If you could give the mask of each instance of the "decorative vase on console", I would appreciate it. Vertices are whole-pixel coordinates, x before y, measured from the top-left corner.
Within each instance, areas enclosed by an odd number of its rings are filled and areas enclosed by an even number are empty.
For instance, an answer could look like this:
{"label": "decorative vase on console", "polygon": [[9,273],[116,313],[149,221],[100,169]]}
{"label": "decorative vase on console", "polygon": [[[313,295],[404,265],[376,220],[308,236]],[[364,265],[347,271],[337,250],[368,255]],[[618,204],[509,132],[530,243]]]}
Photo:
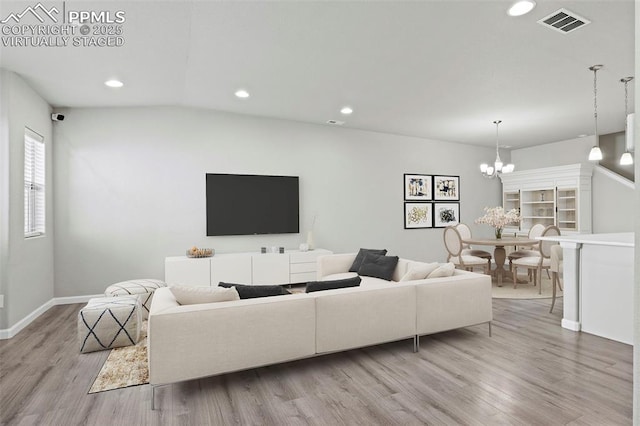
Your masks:
{"label": "decorative vase on console", "polygon": [[496,229],[495,227],[495,235],[496,239],[501,239],[502,237],[503,228],[501,228],[497,227]]}
{"label": "decorative vase on console", "polygon": [[315,245],[314,242],[314,238],[313,231],[317,217],[317,213],[313,218],[310,229],[307,233],[307,238],[306,245],[307,243],[308,250],[313,250]]}
{"label": "decorative vase on console", "polygon": [[314,237],[313,232],[311,229],[307,234],[307,242],[306,242],[308,251],[309,250],[313,250],[314,248]]}

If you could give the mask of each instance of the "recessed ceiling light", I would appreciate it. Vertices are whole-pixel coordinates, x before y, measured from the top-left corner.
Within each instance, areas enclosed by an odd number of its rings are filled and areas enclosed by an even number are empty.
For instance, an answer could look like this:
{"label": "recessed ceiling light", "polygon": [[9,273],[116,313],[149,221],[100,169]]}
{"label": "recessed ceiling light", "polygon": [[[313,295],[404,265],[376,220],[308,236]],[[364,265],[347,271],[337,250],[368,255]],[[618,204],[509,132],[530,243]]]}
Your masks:
{"label": "recessed ceiling light", "polygon": [[349,115],[353,113],[353,109],[347,105],[340,110],[341,114],[345,115]]}
{"label": "recessed ceiling light", "polygon": [[105,85],[112,88],[119,88],[124,86],[122,85],[124,85],[122,81],[114,79],[111,79],[104,82]]}
{"label": "recessed ceiling light", "polygon": [[239,98],[245,99],[250,97],[250,95],[248,91],[244,89],[240,89],[235,92],[235,96]]}
{"label": "recessed ceiling light", "polygon": [[507,13],[511,16],[521,16],[526,14],[530,12],[536,6],[536,2],[532,0],[520,0],[512,4]]}

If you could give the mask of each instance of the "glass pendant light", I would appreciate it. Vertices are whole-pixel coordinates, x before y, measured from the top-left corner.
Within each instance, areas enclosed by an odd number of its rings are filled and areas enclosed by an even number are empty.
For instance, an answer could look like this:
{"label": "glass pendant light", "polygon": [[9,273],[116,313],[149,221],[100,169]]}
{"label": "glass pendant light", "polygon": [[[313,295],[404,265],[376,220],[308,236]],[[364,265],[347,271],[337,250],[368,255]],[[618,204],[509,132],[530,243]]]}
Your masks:
{"label": "glass pendant light", "polygon": [[594,130],[595,144],[592,148],[589,154],[588,159],[590,161],[600,161],[603,157],[602,152],[599,146],[599,138],[597,124],[597,71],[601,69],[604,65],[594,65],[588,68],[593,71],[594,79],[593,89],[594,91]]}
{"label": "glass pendant light", "polygon": [[625,138],[625,151],[621,157],[619,161],[620,165],[632,165],[634,160],[631,152],[633,149],[633,121],[628,113],[628,83],[634,79],[631,75],[630,77],[626,77],[619,80],[624,83],[625,93]]}

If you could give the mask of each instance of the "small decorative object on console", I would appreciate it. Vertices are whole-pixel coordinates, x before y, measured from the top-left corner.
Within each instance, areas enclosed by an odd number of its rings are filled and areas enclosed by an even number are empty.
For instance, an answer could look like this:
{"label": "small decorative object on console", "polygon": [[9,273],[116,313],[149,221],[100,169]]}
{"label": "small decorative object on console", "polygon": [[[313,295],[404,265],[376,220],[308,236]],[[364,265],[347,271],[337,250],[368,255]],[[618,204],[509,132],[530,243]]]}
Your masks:
{"label": "small decorative object on console", "polygon": [[186,251],[186,256],[192,258],[199,258],[210,257],[214,255],[214,249],[208,248],[199,248],[195,246],[193,246],[193,247]]}

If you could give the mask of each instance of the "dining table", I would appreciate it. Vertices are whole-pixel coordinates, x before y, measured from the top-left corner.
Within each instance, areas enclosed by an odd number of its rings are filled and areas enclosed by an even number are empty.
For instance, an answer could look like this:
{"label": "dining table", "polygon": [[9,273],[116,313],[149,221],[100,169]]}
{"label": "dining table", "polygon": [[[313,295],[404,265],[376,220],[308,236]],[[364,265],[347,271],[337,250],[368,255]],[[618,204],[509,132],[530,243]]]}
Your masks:
{"label": "dining table", "polygon": [[473,245],[494,246],[494,252],[493,256],[496,266],[492,273],[496,276],[498,287],[501,287],[504,276],[513,272],[504,269],[504,266],[506,258],[506,252],[505,247],[510,246],[523,246],[528,247],[533,246],[539,243],[540,240],[521,237],[507,237],[503,236],[502,238],[471,238],[461,240],[465,244]]}

